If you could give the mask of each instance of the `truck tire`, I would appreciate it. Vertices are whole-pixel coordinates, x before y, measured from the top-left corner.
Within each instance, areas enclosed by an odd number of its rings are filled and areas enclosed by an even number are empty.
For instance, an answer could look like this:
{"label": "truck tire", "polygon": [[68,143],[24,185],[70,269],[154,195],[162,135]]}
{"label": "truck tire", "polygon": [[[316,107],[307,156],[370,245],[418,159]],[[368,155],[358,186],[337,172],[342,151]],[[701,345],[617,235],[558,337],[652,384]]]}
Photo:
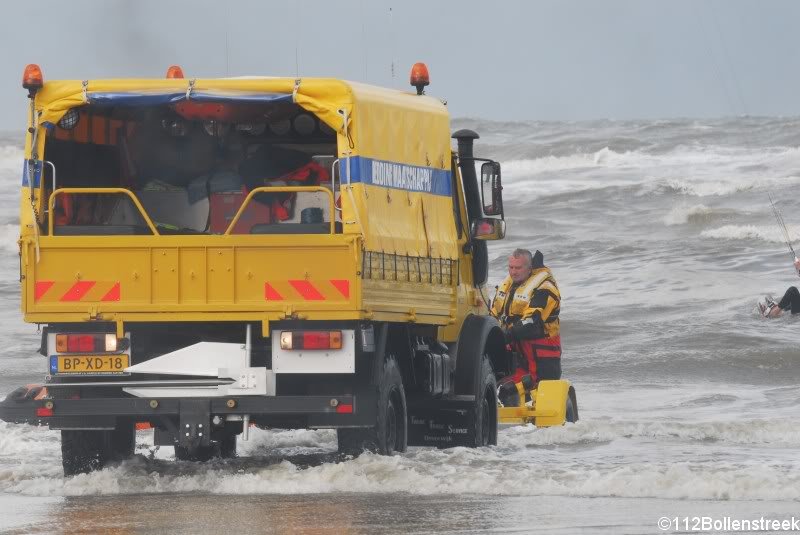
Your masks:
{"label": "truck tire", "polygon": [[497,382],[488,356],[484,355],[481,362],[479,386],[475,394],[475,404],[472,423],[475,440],[474,447],[497,445],[498,427],[497,408],[498,404],[497,397]]}
{"label": "truck tire", "polygon": [[340,453],[351,455],[357,455],[366,450],[385,455],[390,455],[396,452],[405,452],[407,448],[407,411],[406,400],[400,370],[396,360],[393,356],[389,355],[384,362],[378,385],[378,402],[376,422],[374,427],[365,429],[353,429],[345,428],[337,430],[338,444],[338,449]]}
{"label": "truck tire", "polygon": [[135,446],[135,426],[133,422],[126,421],[121,423],[113,430],[61,430],[62,463],[64,475],[69,476],[90,472],[104,468],[110,462],[119,461],[132,457]]}

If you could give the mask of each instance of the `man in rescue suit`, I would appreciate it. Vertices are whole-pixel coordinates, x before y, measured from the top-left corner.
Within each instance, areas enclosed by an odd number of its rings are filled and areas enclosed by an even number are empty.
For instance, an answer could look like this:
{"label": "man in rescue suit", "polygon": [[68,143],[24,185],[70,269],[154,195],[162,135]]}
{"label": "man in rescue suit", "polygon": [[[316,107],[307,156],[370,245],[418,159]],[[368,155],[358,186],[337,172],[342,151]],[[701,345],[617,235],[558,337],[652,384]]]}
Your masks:
{"label": "man in rescue suit", "polygon": [[543,254],[537,250],[534,256],[527,249],[517,249],[509,256],[508,263],[509,276],[498,286],[496,295],[492,303],[492,313],[500,322],[505,333],[506,341],[511,350],[518,354],[517,370],[506,382],[509,390],[515,392],[512,382],[518,382],[529,373],[534,384],[541,379],[561,379],[561,348],[559,322],[560,302],[560,293],[552,273],[543,263]]}

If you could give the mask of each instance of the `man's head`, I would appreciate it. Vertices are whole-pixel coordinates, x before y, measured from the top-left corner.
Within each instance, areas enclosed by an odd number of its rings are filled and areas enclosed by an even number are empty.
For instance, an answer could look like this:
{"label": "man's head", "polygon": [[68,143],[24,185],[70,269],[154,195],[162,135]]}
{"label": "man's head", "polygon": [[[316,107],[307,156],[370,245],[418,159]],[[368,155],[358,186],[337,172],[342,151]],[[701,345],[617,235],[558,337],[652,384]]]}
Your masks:
{"label": "man's head", "polygon": [[508,259],[508,272],[514,283],[518,284],[526,280],[532,273],[533,258],[531,252],[525,249],[517,249],[512,252]]}

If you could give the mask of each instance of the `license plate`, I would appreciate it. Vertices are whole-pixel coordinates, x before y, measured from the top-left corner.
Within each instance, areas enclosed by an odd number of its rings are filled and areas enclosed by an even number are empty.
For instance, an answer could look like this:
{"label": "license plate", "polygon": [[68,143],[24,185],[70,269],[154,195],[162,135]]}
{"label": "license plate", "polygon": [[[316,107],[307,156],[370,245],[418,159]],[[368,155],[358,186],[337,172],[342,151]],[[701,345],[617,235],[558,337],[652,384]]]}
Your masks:
{"label": "license plate", "polygon": [[117,354],[115,355],[91,355],[69,356],[58,355],[49,357],[51,360],[50,365],[52,374],[69,374],[90,375],[125,374],[124,369],[129,366],[129,355],[125,354]]}

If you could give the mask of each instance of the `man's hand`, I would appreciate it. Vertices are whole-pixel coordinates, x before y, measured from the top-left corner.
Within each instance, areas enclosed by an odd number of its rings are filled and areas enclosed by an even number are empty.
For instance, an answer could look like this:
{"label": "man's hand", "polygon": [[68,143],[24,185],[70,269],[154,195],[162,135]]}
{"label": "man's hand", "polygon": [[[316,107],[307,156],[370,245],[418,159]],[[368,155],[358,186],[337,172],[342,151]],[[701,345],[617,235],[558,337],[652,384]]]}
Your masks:
{"label": "man's hand", "polygon": [[506,328],[505,335],[506,343],[512,344],[521,340],[522,340],[522,330],[524,326],[521,320],[518,318],[513,321],[513,323]]}
{"label": "man's hand", "polygon": [[526,339],[532,338],[530,330],[530,325],[523,324],[522,320],[518,318],[514,320],[512,327],[511,325],[508,330],[511,332],[514,339],[520,341]]}

